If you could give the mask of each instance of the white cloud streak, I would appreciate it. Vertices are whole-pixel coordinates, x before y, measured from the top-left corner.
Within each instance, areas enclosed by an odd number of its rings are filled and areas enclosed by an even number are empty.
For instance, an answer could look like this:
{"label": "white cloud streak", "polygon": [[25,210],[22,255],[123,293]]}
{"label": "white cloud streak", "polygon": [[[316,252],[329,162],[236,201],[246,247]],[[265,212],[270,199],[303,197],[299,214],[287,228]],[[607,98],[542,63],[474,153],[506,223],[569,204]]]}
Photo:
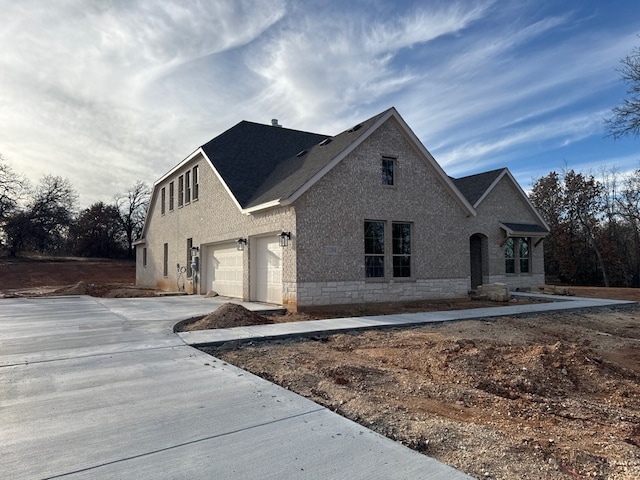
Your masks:
{"label": "white cloud streak", "polygon": [[497,159],[505,159],[527,148],[560,148],[601,133],[600,121],[607,107],[603,95],[619,87],[614,69],[619,58],[628,53],[637,38],[631,26],[614,30],[580,31],[584,15],[558,7],[546,15],[525,4],[515,5],[499,1],[387,3],[374,0],[344,2],[243,1],[61,0],[56,2],[0,0],[3,21],[0,39],[0,152],[34,180],[47,172],[67,176],[79,191],[83,205],[109,198],[138,179],[152,182],[195,148],[242,119],[265,122],[277,117],[285,126],[333,134],[394,104],[442,165],[455,172],[469,166],[495,168]]}

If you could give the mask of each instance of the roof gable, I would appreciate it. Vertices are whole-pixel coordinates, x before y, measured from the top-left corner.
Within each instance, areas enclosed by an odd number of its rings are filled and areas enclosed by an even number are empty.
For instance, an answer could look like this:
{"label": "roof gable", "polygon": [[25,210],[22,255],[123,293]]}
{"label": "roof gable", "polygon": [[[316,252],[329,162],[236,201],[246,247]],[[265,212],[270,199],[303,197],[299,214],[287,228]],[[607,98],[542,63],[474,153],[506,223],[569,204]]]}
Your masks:
{"label": "roof gable", "polygon": [[537,210],[533,205],[526,194],[522,189],[511,173],[507,168],[500,169],[469,176],[458,179],[452,179],[458,188],[474,207],[477,208],[503,178],[505,178],[510,181],[520,195],[522,199],[538,220],[543,229],[550,230],[548,225]]}
{"label": "roof gable", "polygon": [[504,171],[504,168],[463,177],[456,179],[452,178],[453,182],[459,190],[474,207],[477,207],[481,200]]}

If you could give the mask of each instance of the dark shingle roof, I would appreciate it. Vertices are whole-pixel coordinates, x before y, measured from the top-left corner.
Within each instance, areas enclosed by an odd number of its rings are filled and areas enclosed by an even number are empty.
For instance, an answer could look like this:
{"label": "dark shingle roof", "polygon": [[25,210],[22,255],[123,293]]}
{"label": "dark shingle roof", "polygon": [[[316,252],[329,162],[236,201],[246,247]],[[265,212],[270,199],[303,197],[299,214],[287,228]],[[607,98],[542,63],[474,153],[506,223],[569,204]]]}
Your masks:
{"label": "dark shingle roof", "polygon": [[[335,158],[365,132],[379,118],[387,112],[386,111],[364,122],[354,131],[348,130],[334,137],[243,121],[207,143],[202,148],[235,197],[242,208],[248,208],[288,197],[294,193]],[[323,142],[329,138],[331,142]]]}
{"label": "dark shingle roof", "polygon": [[505,169],[499,169],[490,171],[464,177],[457,179],[450,177],[458,189],[464,196],[471,205],[475,206],[477,202],[499,176]]}
{"label": "dark shingle roof", "polygon": [[[325,137],[319,142],[307,148],[307,153],[300,156],[294,155],[280,162],[256,192],[248,207],[262,204],[272,200],[287,198],[293,194],[361,136],[383,115],[388,112],[385,111],[359,124],[358,128],[354,130],[353,127],[333,137]],[[328,138],[330,142],[324,142]]]}
{"label": "dark shingle roof", "polygon": [[550,231],[540,225],[534,224],[512,223],[510,222],[503,222],[501,223],[511,231],[515,233],[529,234],[533,233],[546,234]]}
{"label": "dark shingle roof", "polygon": [[268,178],[279,163],[305,149],[310,148],[328,136],[324,135],[242,121],[201,147],[242,207],[246,207],[266,178]]}

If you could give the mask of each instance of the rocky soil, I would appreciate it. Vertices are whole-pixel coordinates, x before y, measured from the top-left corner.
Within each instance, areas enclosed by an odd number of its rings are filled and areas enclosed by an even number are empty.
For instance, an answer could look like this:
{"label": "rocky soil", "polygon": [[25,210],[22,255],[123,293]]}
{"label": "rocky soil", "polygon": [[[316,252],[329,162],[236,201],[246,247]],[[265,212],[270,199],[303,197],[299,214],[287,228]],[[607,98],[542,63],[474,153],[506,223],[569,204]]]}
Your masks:
{"label": "rocky soil", "polygon": [[629,480],[640,478],[640,310],[632,309],[541,315],[533,317],[504,317],[489,321],[462,321],[416,328],[323,336],[299,341],[279,341],[246,346],[232,351],[207,348],[206,352],[288,388],[376,431],[481,479],[543,479],[584,478]]}

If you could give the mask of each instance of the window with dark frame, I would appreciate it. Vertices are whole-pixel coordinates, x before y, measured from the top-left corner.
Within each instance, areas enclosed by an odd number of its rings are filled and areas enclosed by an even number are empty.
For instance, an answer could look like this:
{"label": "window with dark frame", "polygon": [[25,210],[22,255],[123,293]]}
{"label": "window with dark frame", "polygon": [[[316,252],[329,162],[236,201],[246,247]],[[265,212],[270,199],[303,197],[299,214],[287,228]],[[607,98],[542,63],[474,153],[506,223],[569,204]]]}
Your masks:
{"label": "window with dark frame", "polygon": [[191,188],[190,179],[191,173],[192,172],[188,171],[185,174],[185,203],[190,203],[191,201]]}
{"label": "window with dark frame", "polygon": [[195,165],[192,170],[192,186],[193,184],[192,192],[192,198],[194,201],[198,199],[199,190],[198,179],[198,165]]}
{"label": "window with dark frame", "polygon": [[178,179],[178,207],[182,207],[184,202],[184,176],[180,175]]}
{"label": "window with dark frame", "polygon": [[170,211],[174,210],[174,183],[172,180],[169,185],[169,209]]}
{"label": "window with dark frame", "polygon": [[166,191],[165,187],[162,187],[161,192],[161,214],[164,215],[165,213],[166,195]]}
{"label": "window with dark frame", "polygon": [[395,159],[390,157],[382,157],[381,166],[381,177],[382,185],[387,185],[391,186],[394,185],[394,181]]}
{"label": "window with dark frame", "polygon": [[168,276],[168,243],[164,243],[163,250],[163,276],[166,277]]}
{"label": "window with dark frame", "polygon": [[142,253],[143,259],[143,267],[146,267],[147,265],[147,247],[143,247]]}
{"label": "window with dark frame", "polygon": [[365,278],[384,278],[384,256],[385,252],[384,239],[385,222],[379,221],[365,221],[364,226],[365,258]]}
{"label": "window with dark frame", "polygon": [[531,251],[530,249],[531,239],[527,237],[512,237],[507,239],[504,246],[505,262],[505,272],[508,274],[521,274],[530,273],[531,269]]}
{"label": "window with dark frame", "polygon": [[411,223],[392,223],[392,245],[393,267],[393,277],[411,277]]}
{"label": "window with dark frame", "polygon": [[505,270],[507,274],[515,274],[515,243],[514,238],[508,238],[506,242],[504,247],[505,257]]}
{"label": "window with dark frame", "polygon": [[520,273],[530,273],[530,238],[519,238],[519,253]]}
{"label": "window with dark frame", "polygon": [[193,246],[193,239],[188,237],[187,242],[187,272],[187,276],[188,278],[192,277],[192,271],[191,264],[192,260],[191,253],[191,249]]}

